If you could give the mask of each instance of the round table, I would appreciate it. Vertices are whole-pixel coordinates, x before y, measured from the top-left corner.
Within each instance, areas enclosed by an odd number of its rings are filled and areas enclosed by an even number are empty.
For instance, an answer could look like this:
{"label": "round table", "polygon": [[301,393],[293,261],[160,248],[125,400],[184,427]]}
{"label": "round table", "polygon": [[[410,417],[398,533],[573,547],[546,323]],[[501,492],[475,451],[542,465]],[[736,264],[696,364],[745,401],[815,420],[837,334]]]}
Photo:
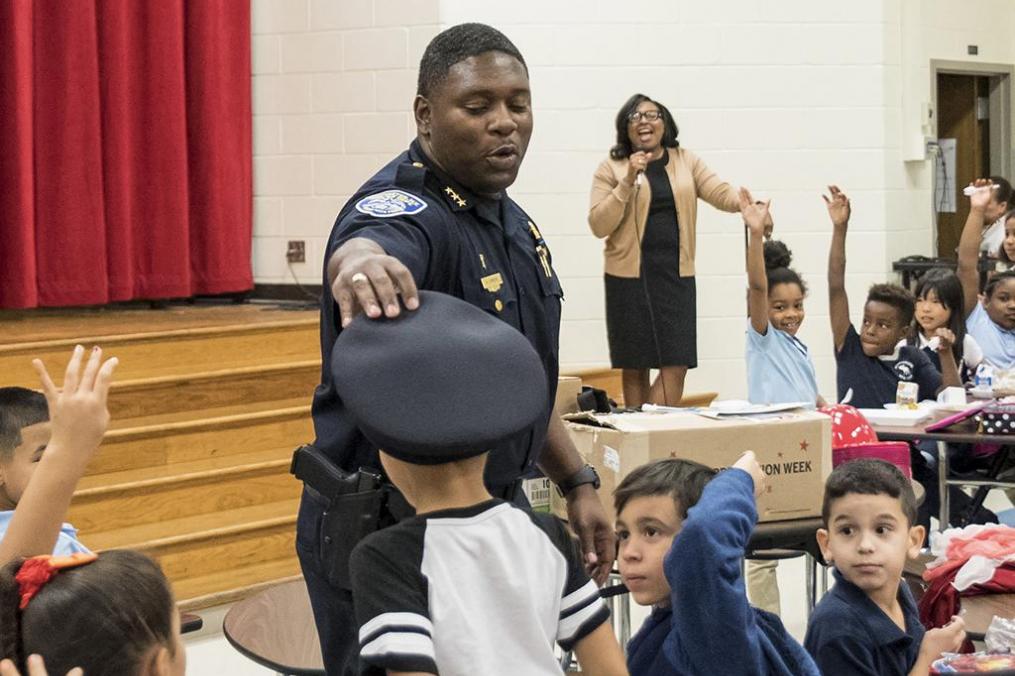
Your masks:
{"label": "round table", "polygon": [[305,583],[301,578],[271,587],[232,606],[223,621],[223,631],[229,643],[241,653],[258,664],[287,675],[300,676],[323,676],[325,673],[319,640]]}

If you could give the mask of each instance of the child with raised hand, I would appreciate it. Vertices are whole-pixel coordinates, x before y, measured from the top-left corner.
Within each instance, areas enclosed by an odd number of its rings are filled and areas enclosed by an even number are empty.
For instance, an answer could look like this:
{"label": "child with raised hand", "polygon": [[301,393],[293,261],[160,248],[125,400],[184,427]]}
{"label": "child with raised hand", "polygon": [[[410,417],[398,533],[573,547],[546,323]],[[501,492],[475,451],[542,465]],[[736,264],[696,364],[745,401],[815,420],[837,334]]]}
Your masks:
{"label": "child with raised hand", "polygon": [[966,328],[982,348],[984,360],[996,368],[1010,369],[1015,366],[1015,272],[1009,271],[996,274],[990,278],[984,288],[982,303],[979,296],[978,255],[981,237],[981,227],[985,213],[994,198],[991,179],[977,179],[972,185],[975,189],[970,197],[970,212],[963,229],[959,244],[957,275],[962,285],[966,314]]}
{"label": "child with raised hand", "polygon": [[[915,313],[910,336],[899,343],[899,347],[907,345],[921,348],[940,373],[943,366],[938,349],[942,333],[951,344],[952,355],[962,374],[972,375],[983,358],[982,351],[974,338],[966,332],[963,292],[961,284],[954,272],[946,269],[937,269],[927,272],[918,282],[915,294],[916,298]],[[961,379],[968,380],[968,376]]]}
{"label": "child with raised hand", "polygon": [[1003,223],[1004,237],[1000,248],[998,251],[998,260],[993,274],[1015,270],[1015,209],[1012,209],[1003,216]]}
{"label": "child with raised hand", "polygon": [[747,368],[749,401],[760,404],[803,402],[811,406],[820,405],[815,370],[807,348],[796,336],[804,318],[805,285],[799,275],[789,267],[791,255],[783,243],[764,241],[766,224],[770,222],[769,202],[755,202],[746,188],[740,188],[739,195],[741,212],[750,233],[747,256],[749,325],[747,331]]}
{"label": "child with raised hand", "polygon": [[625,477],[614,491],[619,548],[618,563],[622,577],[637,604],[654,606],[651,614],[628,646],[628,666],[632,676],[653,676],[710,674],[766,676],[818,676],[817,667],[802,647],[789,635],[778,616],[748,605],[741,573],[741,560],[757,519],[756,498],[764,490],[764,473],[749,450],[729,469],[719,473],[699,463],[675,458],[663,459],[638,467]]}
{"label": "child with raised hand", "polygon": [[852,390],[851,404],[859,408],[881,408],[884,404],[895,402],[899,382],[915,382],[919,387],[919,400],[933,399],[944,386],[961,386],[958,371],[951,348],[954,337],[945,328],[937,331],[942,370],[938,371],[924,353],[916,347],[897,345],[907,336],[914,313],[914,298],[908,290],[893,284],[875,284],[869,289],[864,308],[861,332],[857,332],[850,319],[848,298],[845,288],[845,241],[851,210],[849,199],[838,187],[829,185],[830,196],[823,195],[833,227],[828,266],[829,308],[837,368],[838,399],[843,401],[848,391]]}
{"label": "child with raised hand", "polygon": [[102,350],[95,346],[82,370],[84,348],[77,345],[67,366],[62,390],[57,389],[41,361],[36,359],[33,364],[41,380],[49,412],[51,435],[47,441],[43,430],[28,450],[20,449],[31,458],[26,467],[17,469],[9,463],[0,463],[1,488],[9,507],[16,507],[0,543],[0,565],[16,558],[52,553],[58,540],[74,490],[88,463],[98,448],[109,421],[109,415],[106,405],[112,374],[118,362],[115,357],[102,362]]}
{"label": "child with raised hand", "polygon": [[827,479],[822,508],[823,527],[816,534],[824,559],[834,566],[835,585],[818,603],[809,621],[804,645],[824,674],[860,676],[928,676],[931,664],[944,652],[957,652],[965,637],[963,620],[955,616],[947,626],[925,631],[912,593],[901,578],[906,559],[918,556],[924,537],[924,527],[915,524],[916,502],[911,483],[895,465],[883,461],[866,459],[847,462],[834,469]]}
{"label": "child with raised hand", "polygon": [[185,651],[180,635],[180,619],[168,581],[157,564],[145,555],[129,550],[112,550],[98,554],[76,554],[70,557],[42,556],[14,561],[0,568],[0,656],[5,664],[0,669],[1,676],[25,673],[29,676],[45,676],[47,668],[55,675],[83,673],[89,676],[182,676],[185,672]]}

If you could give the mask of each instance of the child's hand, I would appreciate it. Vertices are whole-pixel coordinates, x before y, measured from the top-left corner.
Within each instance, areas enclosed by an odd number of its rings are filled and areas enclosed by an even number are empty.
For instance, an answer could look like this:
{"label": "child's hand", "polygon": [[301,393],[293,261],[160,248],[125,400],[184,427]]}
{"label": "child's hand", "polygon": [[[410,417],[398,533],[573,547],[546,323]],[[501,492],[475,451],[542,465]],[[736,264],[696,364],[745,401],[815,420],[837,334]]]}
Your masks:
{"label": "child's hand", "polygon": [[836,185],[830,185],[829,189],[831,197],[822,195],[825,202],[830,217],[834,226],[839,227],[845,227],[848,223],[851,213],[851,206],[848,198]]}
{"label": "child's hand", "polygon": [[102,350],[95,346],[82,372],[83,347],[79,345],[75,349],[67,367],[62,390],[57,389],[40,359],[33,360],[33,364],[40,378],[49,409],[52,432],[50,445],[62,449],[77,449],[89,454],[98,448],[109,422],[109,415],[106,404],[112,373],[119,361],[114,357],[101,364]]}
{"label": "child's hand", "polygon": [[762,238],[768,236],[771,220],[769,212],[770,200],[762,202],[754,200],[746,187],[740,187],[739,192],[739,198],[740,210],[745,223],[749,228],[752,238]]}
{"label": "child's hand", "polygon": [[934,336],[938,338],[938,343],[935,349],[940,353],[944,353],[950,351],[957,340],[953,332],[947,328],[941,327],[935,331]]}
{"label": "child's hand", "polygon": [[969,197],[970,203],[970,207],[974,209],[984,209],[989,204],[994,192],[992,188],[993,184],[990,179],[980,178],[971,183],[970,187],[979,188]]}
{"label": "child's hand", "polygon": [[950,622],[943,627],[931,629],[926,632],[919,651],[931,659],[937,659],[943,652],[958,652],[966,638],[966,634],[964,630],[964,621],[961,617],[953,616]]}
{"label": "child's hand", "polygon": [[[24,676],[49,676],[41,656],[32,654],[27,661],[27,674]],[[10,659],[4,659],[0,664],[0,676],[22,676],[16,667]],[[68,672],[66,676],[83,676],[83,672],[80,667],[76,667]]]}
{"label": "child's hand", "polygon": [[754,492],[756,497],[760,496],[764,490],[765,475],[757,461],[754,451],[747,451],[734,463],[733,467],[747,472],[752,478],[754,485]]}

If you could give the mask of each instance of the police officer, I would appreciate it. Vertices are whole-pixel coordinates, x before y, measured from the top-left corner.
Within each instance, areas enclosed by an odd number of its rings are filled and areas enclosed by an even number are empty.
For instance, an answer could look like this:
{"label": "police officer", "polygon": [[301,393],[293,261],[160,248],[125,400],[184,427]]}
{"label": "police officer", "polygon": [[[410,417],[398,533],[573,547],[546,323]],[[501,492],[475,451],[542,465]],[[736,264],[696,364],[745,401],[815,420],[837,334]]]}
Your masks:
{"label": "police officer", "polygon": [[[365,183],[340,211],[328,242],[324,285],[332,294],[321,303],[322,381],[314,395],[315,447],[344,473],[379,471],[378,452],[355,426],[334,389],[330,353],[339,332],[361,311],[371,318],[393,317],[419,307],[419,287],[458,296],[512,325],[527,337],[543,362],[550,396],[540,429],[511,447],[493,449],[484,478],[493,495],[520,502],[521,477],[537,465],[566,494],[569,520],[579,537],[589,571],[601,584],[616,555],[613,531],[597,496],[598,476],[582,462],[559,419],[550,414],[558,377],[558,341],[562,293],[548,248],[537,225],[503,191],[514,182],[530,138],[533,124],[527,65],[515,46],[499,31],[481,24],[460,24],[433,38],[422,56],[414,110],[418,136],[408,149]],[[349,588],[330,549],[342,535],[328,524],[337,511],[321,487],[307,478],[298,521],[297,548],[312,603],[328,674],[350,673],[358,651]],[[391,416],[399,416],[399,393],[395,390],[388,401]],[[343,518],[355,534],[364,520],[352,515]],[[404,516],[403,509],[388,508],[387,521]]]}

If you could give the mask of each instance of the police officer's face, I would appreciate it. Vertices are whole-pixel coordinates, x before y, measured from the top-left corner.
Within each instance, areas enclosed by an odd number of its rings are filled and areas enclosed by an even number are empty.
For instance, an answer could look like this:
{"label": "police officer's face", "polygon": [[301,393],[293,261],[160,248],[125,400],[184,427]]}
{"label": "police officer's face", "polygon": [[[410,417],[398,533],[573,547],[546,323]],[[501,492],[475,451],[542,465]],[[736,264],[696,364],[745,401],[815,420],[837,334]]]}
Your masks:
{"label": "police officer's face", "polygon": [[515,180],[530,139],[533,124],[528,76],[524,67],[516,58],[501,52],[491,51],[464,60],[452,66],[446,79],[427,98],[417,96],[414,106],[419,136],[424,147],[432,159],[454,179],[466,187],[480,194],[496,194],[510,186]]}

